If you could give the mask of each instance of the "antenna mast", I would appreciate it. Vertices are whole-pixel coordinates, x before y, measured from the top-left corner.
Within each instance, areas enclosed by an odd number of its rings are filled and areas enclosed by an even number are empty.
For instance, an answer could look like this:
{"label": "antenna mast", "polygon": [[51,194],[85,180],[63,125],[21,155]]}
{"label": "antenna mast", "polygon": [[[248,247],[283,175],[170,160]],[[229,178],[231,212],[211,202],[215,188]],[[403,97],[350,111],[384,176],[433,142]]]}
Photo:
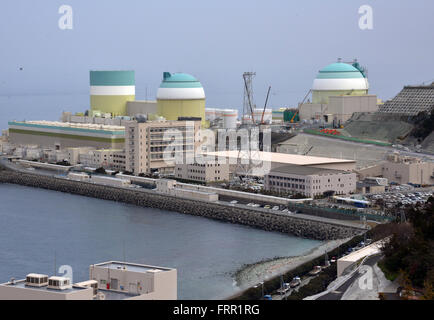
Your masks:
{"label": "antenna mast", "polygon": [[247,115],[251,115],[252,119],[253,124],[254,123],[253,104],[253,88],[252,83],[253,77],[257,74],[254,72],[244,72],[243,75],[244,85],[244,89],[243,110],[243,118],[247,116]]}

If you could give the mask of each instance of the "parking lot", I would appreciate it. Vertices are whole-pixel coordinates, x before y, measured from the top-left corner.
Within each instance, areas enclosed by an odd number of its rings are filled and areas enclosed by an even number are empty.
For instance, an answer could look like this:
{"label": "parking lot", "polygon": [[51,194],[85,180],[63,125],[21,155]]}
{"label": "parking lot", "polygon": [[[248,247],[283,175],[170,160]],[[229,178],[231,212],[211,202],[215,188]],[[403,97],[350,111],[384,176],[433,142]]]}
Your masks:
{"label": "parking lot", "polygon": [[433,190],[429,191],[412,191],[392,192],[380,194],[368,195],[367,197],[372,201],[378,205],[384,204],[384,206],[390,208],[398,206],[414,205],[418,204],[422,204],[426,202],[429,197],[433,195]]}

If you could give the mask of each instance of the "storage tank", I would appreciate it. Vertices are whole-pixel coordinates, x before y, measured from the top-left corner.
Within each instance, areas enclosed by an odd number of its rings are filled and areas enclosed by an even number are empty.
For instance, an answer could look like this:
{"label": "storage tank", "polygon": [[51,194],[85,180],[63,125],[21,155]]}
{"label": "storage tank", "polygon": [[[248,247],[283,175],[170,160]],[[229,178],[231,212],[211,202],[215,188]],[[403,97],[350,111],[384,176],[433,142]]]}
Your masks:
{"label": "storage tank", "polygon": [[102,114],[109,113],[113,116],[126,115],[127,113],[126,107],[127,101],[135,101],[135,75],[134,71],[90,71],[90,104],[93,115],[101,116]]}
{"label": "storage tank", "polygon": [[207,121],[214,121],[216,118],[216,109],[212,108],[206,108],[205,111],[205,117]]}
{"label": "storage tank", "polygon": [[207,122],[205,118],[205,94],[202,85],[196,78],[191,75],[183,73],[176,73],[172,74],[168,72],[163,72],[163,80],[157,92],[157,106],[158,114],[168,120],[178,120],[179,117],[192,117],[201,118],[203,127],[207,127]]}
{"label": "storage tank", "polygon": [[254,119],[256,123],[260,123],[261,122],[263,113],[264,113],[263,119],[264,123],[271,123],[272,121],[272,109],[265,109],[265,112],[264,109],[255,108],[254,111]]}
{"label": "storage tank", "polygon": [[252,119],[251,115],[244,115],[241,120],[242,124],[252,124]]}
{"label": "storage tank", "polygon": [[224,123],[223,125],[225,129],[236,129],[237,125],[238,110],[234,109],[226,109],[223,111],[223,115]]}
{"label": "storage tank", "polygon": [[225,110],[221,109],[215,109],[215,118],[218,119],[218,118],[223,119],[223,111]]}

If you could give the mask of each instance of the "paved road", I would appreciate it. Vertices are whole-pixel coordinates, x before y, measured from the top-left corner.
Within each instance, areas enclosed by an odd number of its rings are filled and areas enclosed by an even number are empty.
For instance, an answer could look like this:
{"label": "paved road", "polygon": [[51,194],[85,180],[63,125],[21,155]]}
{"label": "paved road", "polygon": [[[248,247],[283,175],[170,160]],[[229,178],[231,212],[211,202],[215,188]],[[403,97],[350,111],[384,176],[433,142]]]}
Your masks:
{"label": "paved road", "polygon": [[[341,300],[342,297],[349,287],[363,275],[358,272],[355,272],[352,276],[339,287],[336,290],[322,296],[315,300]],[[383,257],[380,255],[376,255],[366,259],[363,265],[367,265],[372,267]]]}

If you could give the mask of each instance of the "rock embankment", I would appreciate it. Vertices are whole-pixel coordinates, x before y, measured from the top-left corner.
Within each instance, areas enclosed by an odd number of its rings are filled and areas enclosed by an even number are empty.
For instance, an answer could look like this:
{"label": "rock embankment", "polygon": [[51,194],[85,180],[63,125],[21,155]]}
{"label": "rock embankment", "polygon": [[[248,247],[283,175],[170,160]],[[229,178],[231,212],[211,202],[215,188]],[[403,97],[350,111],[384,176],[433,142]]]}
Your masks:
{"label": "rock embankment", "polygon": [[331,240],[351,237],[361,232],[358,228],[336,224],[311,220],[294,216],[287,216],[250,210],[246,208],[233,207],[219,204],[179,198],[158,194],[151,190],[120,188],[81,182],[30,173],[26,173],[0,169],[0,182],[40,188],[96,198],[106,200],[116,201],[140,206],[160,209],[209,218],[222,221],[250,226],[268,231],[275,231],[301,237],[319,240]]}

